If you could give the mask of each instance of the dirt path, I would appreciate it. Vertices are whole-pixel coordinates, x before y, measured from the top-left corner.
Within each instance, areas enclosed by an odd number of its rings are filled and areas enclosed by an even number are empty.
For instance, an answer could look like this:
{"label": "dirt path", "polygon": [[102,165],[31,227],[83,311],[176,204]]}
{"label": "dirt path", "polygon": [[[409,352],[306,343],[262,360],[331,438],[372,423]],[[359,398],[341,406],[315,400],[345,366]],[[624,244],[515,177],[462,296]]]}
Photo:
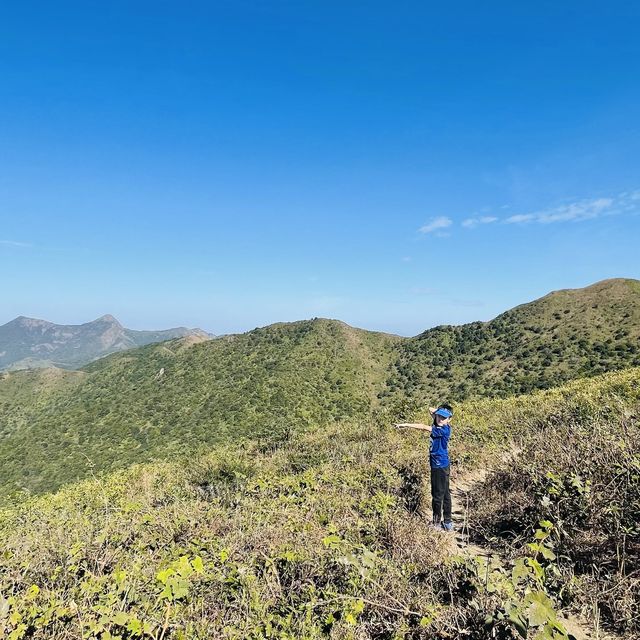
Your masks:
{"label": "dirt path", "polygon": [[[468,473],[452,482],[453,519],[455,527],[455,535],[451,536],[452,542],[452,552],[459,553],[473,557],[481,556],[486,558],[488,562],[507,564],[506,560],[493,550],[470,542],[469,518],[470,508],[470,496],[473,490],[485,480],[491,471],[487,466]],[[564,625],[568,632],[578,640],[621,640],[620,636],[610,635],[595,627],[593,623],[571,614],[567,616],[559,616],[560,622]],[[509,454],[505,455],[502,462],[506,463],[519,452],[513,449]]]}
{"label": "dirt path", "polygon": [[458,548],[464,550],[470,555],[489,556],[494,555],[496,553],[486,548],[475,545],[470,542],[469,517],[469,511],[470,495],[474,488],[483,482],[489,474],[489,469],[483,468],[467,474],[452,484],[453,519],[456,524],[455,531],[455,540]]}

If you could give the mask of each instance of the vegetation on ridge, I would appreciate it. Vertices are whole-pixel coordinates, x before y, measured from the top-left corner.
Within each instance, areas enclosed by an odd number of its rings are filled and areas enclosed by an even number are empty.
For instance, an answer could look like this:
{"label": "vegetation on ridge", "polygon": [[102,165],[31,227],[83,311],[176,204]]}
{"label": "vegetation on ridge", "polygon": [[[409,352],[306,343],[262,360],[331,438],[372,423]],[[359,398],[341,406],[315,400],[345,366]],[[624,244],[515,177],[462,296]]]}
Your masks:
{"label": "vegetation on ridge", "polygon": [[609,370],[640,363],[637,345],[640,327],[640,282],[614,279],[580,290],[557,292],[504,314],[489,323],[474,323],[460,327],[438,327],[412,339],[355,329],[337,321],[320,319],[275,325],[198,344],[187,339],[153,345],[107,357],[90,365],[77,377],[59,377],[49,393],[30,394],[41,383],[30,375],[4,374],[0,386],[0,496],[20,492],[45,492],[94,473],[113,470],[133,463],[190,454],[195,450],[238,439],[279,439],[291,431],[322,429],[344,419],[362,419],[383,407],[396,419],[407,417],[429,401],[477,396],[506,396]]}
{"label": "vegetation on ridge", "polygon": [[0,406],[0,421],[5,427],[5,436],[0,442],[0,494],[25,489],[38,492],[51,490],[96,471],[106,471],[157,458],[168,458],[219,443],[244,439],[276,439],[292,430],[318,428],[336,421],[367,415],[376,392],[382,382],[388,361],[381,357],[395,337],[357,330],[337,322],[317,320],[269,327],[198,344],[178,340],[110,356],[87,367],[83,381],[51,395],[46,403],[16,405],[8,400]]}
{"label": "vegetation on ridge", "polygon": [[518,421],[529,433],[521,441],[519,454],[492,474],[471,493],[470,527],[478,544],[490,545],[508,557],[514,557],[527,543],[531,532],[542,519],[553,524],[547,544],[552,551],[554,562],[553,590],[561,601],[589,613],[596,612],[605,625],[629,637],[640,637],[640,376],[637,368],[591,381],[580,381],[560,390],[545,393],[549,407],[546,413],[532,412],[525,402],[514,410],[521,415]]}
{"label": "vegetation on ridge", "polygon": [[379,395],[385,401],[409,396],[418,406],[434,398],[449,397],[459,399],[475,396],[504,397],[557,386],[570,380],[640,365],[640,281],[628,279],[604,280],[584,289],[558,291],[508,311],[487,323],[477,322],[459,326],[443,326],[434,328],[400,343],[397,348],[399,354],[393,365],[385,389]]}
{"label": "vegetation on ridge", "polygon": [[[552,560],[555,539],[550,533],[561,527],[563,501],[550,524],[531,522],[522,547],[509,564],[499,565],[445,551],[447,536],[427,529],[429,508],[422,479],[428,474],[428,442],[423,434],[391,431],[383,414],[379,423],[344,423],[323,431],[290,436],[276,445],[228,446],[184,464],[173,462],[137,466],[105,477],[66,487],[57,494],[38,497],[0,513],[0,530],[4,551],[0,558],[0,632],[18,638],[208,638],[404,638],[483,637],[512,638],[537,632],[548,638],[568,638],[555,610],[581,604],[582,576],[577,574],[563,587],[565,559]],[[607,407],[615,407],[616,415],[636,415],[640,396],[640,370],[631,370],[520,398],[480,401],[459,405],[452,452],[454,478],[462,466],[472,468],[509,446],[512,434],[524,448],[559,419],[586,436]],[[631,455],[619,461],[624,465],[638,458],[638,440],[627,442]],[[628,533],[629,545],[638,543],[637,532]],[[612,498],[622,497],[615,485]]]}

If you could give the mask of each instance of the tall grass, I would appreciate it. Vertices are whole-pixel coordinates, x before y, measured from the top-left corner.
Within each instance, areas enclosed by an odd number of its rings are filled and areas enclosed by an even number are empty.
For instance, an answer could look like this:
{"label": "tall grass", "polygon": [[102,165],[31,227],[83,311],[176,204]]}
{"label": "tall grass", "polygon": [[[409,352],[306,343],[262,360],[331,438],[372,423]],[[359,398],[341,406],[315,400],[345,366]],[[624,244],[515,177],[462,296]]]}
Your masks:
{"label": "tall grass", "polygon": [[[511,638],[521,629],[548,630],[548,637],[565,638],[542,594],[526,575],[513,582],[502,568],[487,567],[459,553],[451,539],[428,528],[428,440],[420,433],[396,432],[389,428],[391,415],[366,423],[347,422],[316,432],[220,448],[203,457],[144,465],[68,486],[56,494],[34,498],[0,512],[0,637],[17,638],[163,638],[377,638]],[[592,434],[604,415],[627,415],[629,461],[636,458],[638,441],[631,409],[637,406],[640,375],[637,369],[533,396],[505,401],[470,402],[457,407],[453,444],[454,474],[497,460],[513,439],[525,452],[522,469],[558,460],[559,486],[571,488],[568,462],[586,460],[575,446],[562,457],[552,450],[534,464],[535,444],[555,433],[554,448],[572,434],[577,442]],[[595,530],[601,543],[622,542],[618,564],[600,565],[600,575],[580,574],[575,548],[587,548],[583,537],[569,535],[557,515],[573,500],[550,497],[547,512],[537,506],[536,486],[549,488],[541,475],[541,485],[517,486],[518,467],[513,468],[513,485],[505,485],[513,500],[530,500],[514,513],[529,508],[509,544],[518,549],[543,515],[554,518],[558,533],[559,574],[548,573],[559,603],[580,603],[580,590],[618,570],[622,580],[633,580],[637,533],[634,528],[619,536],[634,516],[626,506],[635,503],[635,478],[608,487],[625,511],[573,524],[569,534],[613,518],[621,528],[610,534]],[[477,496],[477,528],[488,533],[498,507],[489,482]],[[626,612],[637,606],[638,596],[626,584]],[[603,477],[594,472],[591,487],[599,486]],[[593,500],[594,509],[604,508],[603,500]]]}
{"label": "tall grass", "polygon": [[521,553],[541,520],[552,522],[556,574],[554,589],[563,603],[596,616],[606,626],[636,637],[640,634],[640,377],[637,369],[623,373],[606,375],[596,380],[579,382],[547,393],[494,405],[495,415],[513,422],[520,452],[501,468],[496,469],[472,495],[470,526],[477,542],[491,544],[513,558]]}

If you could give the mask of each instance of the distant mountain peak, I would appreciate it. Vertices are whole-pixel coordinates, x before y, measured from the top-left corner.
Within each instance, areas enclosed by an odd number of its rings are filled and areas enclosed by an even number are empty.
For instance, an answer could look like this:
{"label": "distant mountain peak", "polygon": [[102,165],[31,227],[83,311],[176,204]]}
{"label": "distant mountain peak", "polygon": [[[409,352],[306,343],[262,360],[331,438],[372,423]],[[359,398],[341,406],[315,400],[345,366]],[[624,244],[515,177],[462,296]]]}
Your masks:
{"label": "distant mountain peak", "polygon": [[112,314],[106,314],[92,321],[76,325],[59,325],[47,321],[21,316],[0,327],[0,370],[34,368],[56,366],[66,368],[77,368],[108,354],[152,343],[194,335],[209,338],[208,334],[198,329],[177,328],[157,331],[137,331],[126,329]]}
{"label": "distant mountain peak", "polygon": [[109,314],[104,314],[92,322],[95,323],[103,323],[116,324],[120,326],[122,326],[121,324],[113,315]]}
{"label": "distant mountain peak", "polygon": [[48,321],[29,317],[20,315],[13,320],[6,324],[28,328],[48,326],[52,325],[52,323]]}

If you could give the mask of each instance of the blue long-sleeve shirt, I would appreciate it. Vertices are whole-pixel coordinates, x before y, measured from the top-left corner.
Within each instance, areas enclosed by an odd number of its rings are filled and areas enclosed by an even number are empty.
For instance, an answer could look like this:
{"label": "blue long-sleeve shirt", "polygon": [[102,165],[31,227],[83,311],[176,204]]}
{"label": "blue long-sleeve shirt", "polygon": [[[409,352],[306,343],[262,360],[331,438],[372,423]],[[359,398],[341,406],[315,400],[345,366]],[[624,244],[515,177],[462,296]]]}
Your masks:
{"label": "blue long-sleeve shirt", "polygon": [[447,425],[440,427],[433,425],[431,430],[430,441],[430,464],[431,468],[443,468],[450,465],[450,461],[448,451],[448,443],[451,433],[451,426]]}

